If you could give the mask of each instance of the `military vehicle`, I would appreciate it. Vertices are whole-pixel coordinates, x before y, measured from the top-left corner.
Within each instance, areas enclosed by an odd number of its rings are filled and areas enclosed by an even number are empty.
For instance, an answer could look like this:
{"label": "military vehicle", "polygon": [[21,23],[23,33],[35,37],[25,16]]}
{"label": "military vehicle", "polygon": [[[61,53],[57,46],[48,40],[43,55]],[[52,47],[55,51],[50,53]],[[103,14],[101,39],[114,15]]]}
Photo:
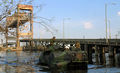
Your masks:
{"label": "military vehicle", "polygon": [[49,69],[62,69],[67,70],[65,69],[72,70],[86,70],[88,69],[87,65],[88,61],[87,60],[87,56],[85,52],[80,49],[80,45],[78,41],[75,45],[75,47],[73,47],[72,43],[71,46],[69,49],[65,49],[64,47],[64,50],[58,49],[56,50],[53,44],[53,41],[48,47],[48,49],[42,52],[41,53],[39,60],[39,65],[47,66]]}

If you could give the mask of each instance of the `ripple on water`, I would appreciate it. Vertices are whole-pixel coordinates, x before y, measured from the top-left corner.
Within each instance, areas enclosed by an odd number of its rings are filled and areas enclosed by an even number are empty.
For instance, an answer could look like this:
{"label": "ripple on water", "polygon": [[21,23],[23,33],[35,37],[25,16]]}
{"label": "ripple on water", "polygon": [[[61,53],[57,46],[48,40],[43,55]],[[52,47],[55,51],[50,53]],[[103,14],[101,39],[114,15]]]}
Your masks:
{"label": "ripple on water", "polygon": [[[0,54],[0,73],[57,73],[55,72],[59,73],[63,73],[63,72],[55,71],[51,72],[46,70],[43,70],[41,66],[35,65],[37,64],[39,60],[40,52],[22,52],[24,51],[16,52],[7,52],[1,51]],[[102,67],[100,66],[92,65],[88,65],[88,69],[89,67],[88,71],[65,71],[64,73],[120,73],[120,69],[118,68],[99,68],[95,69],[95,67]]]}

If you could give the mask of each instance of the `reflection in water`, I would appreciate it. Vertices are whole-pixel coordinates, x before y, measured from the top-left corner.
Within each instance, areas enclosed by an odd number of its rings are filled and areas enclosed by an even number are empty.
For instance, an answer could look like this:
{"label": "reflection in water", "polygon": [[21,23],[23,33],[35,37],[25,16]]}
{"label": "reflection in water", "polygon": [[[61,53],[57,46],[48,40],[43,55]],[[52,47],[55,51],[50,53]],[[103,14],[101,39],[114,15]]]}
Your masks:
{"label": "reflection in water", "polygon": [[67,73],[87,73],[87,70],[78,70],[74,71],[74,70],[71,71],[72,70],[65,72]]}
{"label": "reflection in water", "polygon": [[63,71],[65,72],[59,71],[50,71],[44,70],[41,68],[42,66],[35,65],[38,63],[40,54],[42,53],[38,52],[25,52],[21,51],[13,52],[8,52],[0,51],[0,73],[119,73],[120,71],[120,69],[118,68],[104,68],[92,69],[95,67],[94,65],[90,65],[87,67],[91,66],[89,67],[94,67],[90,69],[88,69],[88,71],[81,70],[73,71],[69,70],[71,71]]}
{"label": "reflection in water", "polygon": [[63,71],[59,71],[53,70],[55,71],[51,71],[51,73],[87,73],[87,70],[73,70],[65,71],[61,72]]}
{"label": "reflection in water", "polygon": [[35,73],[33,68],[32,67],[23,65],[24,66],[14,66],[6,65],[2,65],[4,66],[0,66],[1,68],[1,69],[0,73],[4,73],[2,72],[7,73]]}
{"label": "reflection in water", "polygon": [[0,58],[1,56],[0,61],[0,73],[35,73],[35,70],[33,66],[36,64],[39,58],[39,54],[41,53],[37,52],[32,52],[34,53],[28,52],[24,52],[20,51],[14,52],[2,52],[4,51],[0,52]]}

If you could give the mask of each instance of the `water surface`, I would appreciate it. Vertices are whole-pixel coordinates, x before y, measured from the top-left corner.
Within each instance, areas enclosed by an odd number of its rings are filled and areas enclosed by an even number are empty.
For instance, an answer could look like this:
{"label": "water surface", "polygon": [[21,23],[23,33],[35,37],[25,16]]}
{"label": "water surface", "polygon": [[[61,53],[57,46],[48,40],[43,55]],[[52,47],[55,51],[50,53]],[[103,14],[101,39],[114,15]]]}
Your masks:
{"label": "water surface", "polygon": [[[108,68],[106,68],[101,66],[101,68],[100,66],[92,65],[88,65],[88,69],[89,67],[88,71],[79,70],[77,71],[70,71],[72,70],[66,71],[58,71],[53,69],[53,71],[45,70],[43,70],[42,66],[37,65],[37,64],[39,61],[39,57],[41,53],[39,52],[25,52],[21,51],[15,52],[7,52],[1,51],[0,54],[0,73],[120,73],[120,68],[113,67],[111,68],[106,67]],[[100,68],[96,68],[99,67],[100,67]]]}

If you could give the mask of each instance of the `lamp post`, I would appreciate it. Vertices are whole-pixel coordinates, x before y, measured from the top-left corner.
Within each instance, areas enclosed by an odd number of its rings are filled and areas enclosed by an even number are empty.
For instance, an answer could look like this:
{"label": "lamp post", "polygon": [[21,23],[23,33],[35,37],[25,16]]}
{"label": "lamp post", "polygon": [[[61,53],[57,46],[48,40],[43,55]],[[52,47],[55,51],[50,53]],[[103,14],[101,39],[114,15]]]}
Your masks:
{"label": "lamp post", "polygon": [[107,34],[108,36],[107,29],[107,4],[105,4],[105,18],[106,30],[106,43],[108,43],[108,37]]}
{"label": "lamp post", "polygon": [[109,24],[109,39],[111,39],[111,35],[110,26],[110,20],[108,20]]}
{"label": "lamp post", "polygon": [[[107,21],[108,23],[107,16],[107,9],[108,5],[106,3],[105,5],[105,18],[106,30],[106,42],[108,45],[108,38],[107,25],[108,24]],[[109,22],[109,36],[111,40],[110,26],[110,20]],[[116,5],[116,3],[111,3],[111,5]]]}
{"label": "lamp post", "polygon": [[70,18],[63,18],[63,39],[65,38],[64,34],[65,36],[64,31],[65,20],[70,20]]}

